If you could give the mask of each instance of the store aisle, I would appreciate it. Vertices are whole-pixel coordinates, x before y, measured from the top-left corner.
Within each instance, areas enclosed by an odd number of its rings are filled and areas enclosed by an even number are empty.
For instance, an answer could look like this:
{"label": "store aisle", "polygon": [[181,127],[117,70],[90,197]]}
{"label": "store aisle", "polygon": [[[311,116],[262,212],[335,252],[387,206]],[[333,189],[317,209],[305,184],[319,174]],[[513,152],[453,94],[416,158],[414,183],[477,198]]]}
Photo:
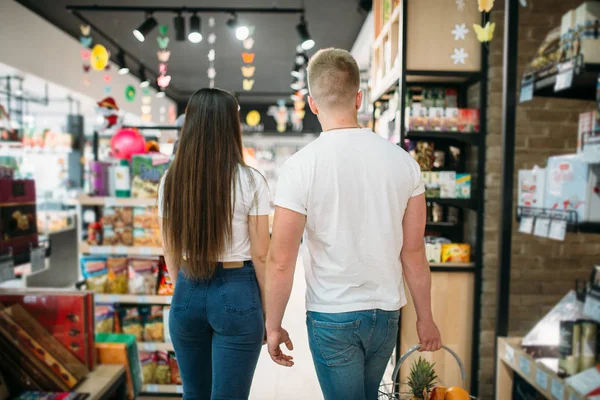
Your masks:
{"label": "store aisle", "polygon": [[254,379],[250,397],[251,400],[284,400],[307,399],[316,400],[323,399],[319,386],[308,345],[308,340],[305,322],[305,304],[304,300],[305,288],[304,270],[301,256],[297,264],[294,285],[284,320],[284,327],[288,330],[295,346],[293,353],[295,360],[295,365],[291,368],[282,367],[274,363],[270,358],[264,346]]}

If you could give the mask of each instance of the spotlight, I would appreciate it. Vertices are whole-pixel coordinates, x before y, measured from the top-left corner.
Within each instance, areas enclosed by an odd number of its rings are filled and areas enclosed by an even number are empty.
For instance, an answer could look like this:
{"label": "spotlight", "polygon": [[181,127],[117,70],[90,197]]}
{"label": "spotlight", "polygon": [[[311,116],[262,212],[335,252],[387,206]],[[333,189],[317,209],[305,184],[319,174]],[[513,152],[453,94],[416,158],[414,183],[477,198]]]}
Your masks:
{"label": "spotlight", "polygon": [[185,21],[184,17],[180,14],[178,14],[174,19],[174,25],[175,35],[176,41],[185,41]]}
{"label": "spotlight", "polygon": [[202,41],[201,26],[201,22],[200,17],[199,17],[195,14],[190,17],[190,32],[188,36],[188,40],[193,43],[199,43]]}
{"label": "spotlight", "polygon": [[136,29],[133,32],[133,34],[138,41],[143,42],[145,41],[145,36],[149,34],[158,24],[156,20],[152,15],[148,15],[144,22]]}
{"label": "spotlight", "polygon": [[145,67],[142,65],[141,65],[139,70],[140,82],[140,87],[145,88],[149,86],[150,84],[150,82],[147,77]]}
{"label": "spotlight", "polygon": [[118,73],[120,75],[124,75],[128,73],[129,73],[129,68],[127,68],[125,60],[125,56],[122,50],[120,50],[117,55],[117,64],[119,68]]}
{"label": "spotlight", "polygon": [[249,36],[250,32],[248,27],[244,25],[238,25],[237,14],[233,13],[227,18],[226,24],[230,29],[235,30],[236,38],[241,41],[246,40]]}
{"label": "spotlight", "polygon": [[295,27],[300,37],[301,41],[301,46],[303,50],[308,50],[312,49],[315,45],[315,41],[311,37],[308,31],[307,24],[305,20],[303,13],[301,16],[300,23]]}

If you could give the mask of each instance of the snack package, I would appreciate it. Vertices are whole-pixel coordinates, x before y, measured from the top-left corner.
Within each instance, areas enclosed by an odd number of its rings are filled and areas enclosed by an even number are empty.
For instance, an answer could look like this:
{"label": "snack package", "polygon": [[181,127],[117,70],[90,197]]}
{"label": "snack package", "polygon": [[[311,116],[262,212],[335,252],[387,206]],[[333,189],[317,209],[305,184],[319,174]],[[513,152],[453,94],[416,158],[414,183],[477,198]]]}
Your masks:
{"label": "snack package", "polygon": [[176,357],[174,353],[170,354],[171,376],[171,383],[173,384],[180,385],[182,384],[181,380],[177,361]]}
{"label": "snack package", "polygon": [[417,141],[414,147],[410,152],[413,158],[419,165],[422,171],[430,171],[433,169],[434,159],[434,142]]}
{"label": "snack package", "polygon": [[136,337],[136,341],[141,342],[143,339],[143,328],[142,321],[137,308],[130,308],[126,310],[125,316],[122,318],[121,326],[123,333],[134,335]]}
{"label": "snack package", "polygon": [[172,296],[174,291],[174,289],[163,257],[160,257],[159,266],[160,275],[158,293],[159,295],[163,295]]}
{"label": "snack package", "polygon": [[105,207],[103,217],[103,222],[104,226],[109,226],[115,228],[124,228],[129,227],[130,229],[133,225],[133,209],[130,207]]}
{"label": "snack package", "polygon": [[449,243],[451,244],[442,244],[442,254],[441,259],[442,263],[451,262],[455,262],[466,263],[470,261],[470,244]]}
{"label": "snack package", "polygon": [[128,265],[127,258],[121,257],[111,257],[107,259],[108,281],[108,293],[115,294],[128,294]]}
{"label": "snack package", "polygon": [[160,181],[170,162],[170,157],[159,153],[154,154],[141,154],[132,156],[132,197],[139,198],[157,198],[158,192]]}
{"label": "snack package", "polygon": [[155,352],[139,352],[140,361],[142,370],[143,382],[145,384],[150,384],[154,383],[156,372],[157,365],[156,354]]}
{"label": "snack package", "polygon": [[133,233],[133,246],[152,247],[161,247],[162,245],[160,230],[158,229],[154,229],[134,228]]}
{"label": "snack package", "polygon": [[169,359],[169,353],[166,351],[158,351],[156,354],[157,363],[156,366],[156,370],[154,378],[154,383],[159,384],[170,384],[172,380],[172,373],[170,364]]}
{"label": "snack package", "polygon": [[457,132],[459,129],[459,112],[458,108],[452,108],[445,108],[445,114],[443,124],[444,124],[443,131],[453,132]]}
{"label": "snack package", "polygon": [[155,295],[157,290],[158,270],[159,261],[155,258],[131,258],[129,261],[129,293],[134,294]]}
{"label": "snack package", "polygon": [[163,313],[162,306],[152,306],[150,314],[148,316],[144,325],[143,333],[144,341],[149,342],[164,342],[164,332]]}
{"label": "snack package", "polygon": [[98,293],[107,293],[108,274],[107,267],[107,258],[102,256],[91,256],[87,257],[81,257],[81,266],[82,274],[86,282],[88,290]]}
{"label": "snack package", "polygon": [[95,333],[114,333],[115,317],[115,312],[113,307],[108,305],[95,305]]}
{"label": "snack package", "polygon": [[135,207],[133,211],[133,224],[134,228],[151,229],[159,229],[158,222],[158,207]]}
{"label": "snack package", "polygon": [[114,228],[110,226],[104,226],[103,231],[103,244],[109,246],[115,246],[119,245],[128,246],[133,246],[133,230],[131,227],[119,228]]}
{"label": "snack package", "polygon": [[471,199],[471,174],[456,173],[456,198]]}
{"label": "snack package", "polygon": [[428,111],[428,130],[433,131],[443,131],[445,113],[444,108],[440,107],[431,107]]}

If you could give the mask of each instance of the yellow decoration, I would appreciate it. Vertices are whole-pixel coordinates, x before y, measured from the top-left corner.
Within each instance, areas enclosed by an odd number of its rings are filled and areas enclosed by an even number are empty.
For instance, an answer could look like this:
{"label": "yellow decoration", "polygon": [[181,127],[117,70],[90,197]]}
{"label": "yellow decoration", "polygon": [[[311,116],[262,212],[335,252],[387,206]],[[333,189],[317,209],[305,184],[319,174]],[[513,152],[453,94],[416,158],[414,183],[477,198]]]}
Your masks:
{"label": "yellow decoration", "polygon": [[481,26],[477,24],[473,24],[473,26],[477,36],[477,39],[481,42],[488,42],[492,40],[494,32],[495,27],[495,23],[491,23],[488,21],[485,26],[486,27],[481,27]]}
{"label": "yellow decoration", "polygon": [[255,110],[249,111],[246,117],[246,121],[247,125],[252,126],[257,126],[260,122],[261,118],[259,112]]}
{"label": "yellow decoration", "polygon": [[489,13],[492,9],[494,5],[494,0],[478,0],[479,9],[480,13],[484,11]]}
{"label": "yellow decoration", "polygon": [[252,65],[248,65],[250,66],[242,66],[241,68],[243,77],[246,78],[250,78],[254,75],[256,66]]}
{"label": "yellow decoration", "polygon": [[255,81],[252,79],[243,79],[243,90],[249,91],[252,90],[253,86]]}
{"label": "yellow decoration", "polygon": [[91,54],[90,60],[90,64],[94,70],[103,71],[108,63],[109,59],[109,53],[103,45],[98,44],[93,47]]}

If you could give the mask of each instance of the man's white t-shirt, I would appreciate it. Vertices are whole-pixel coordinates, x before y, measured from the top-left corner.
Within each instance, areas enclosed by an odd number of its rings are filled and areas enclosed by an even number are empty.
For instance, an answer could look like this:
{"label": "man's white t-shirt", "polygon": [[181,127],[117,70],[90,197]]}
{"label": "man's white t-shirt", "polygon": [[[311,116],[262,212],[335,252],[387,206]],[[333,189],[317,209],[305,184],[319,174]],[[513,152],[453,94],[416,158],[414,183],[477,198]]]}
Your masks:
{"label": "man's white t-shirt", "polygon": [[274,205],[306,215],[306,241],[309,257],[305,270],[307,284],[306,303],[308,311],[335,313],[375,309],[396,311],[406,304],[400,255],[403,243],[402,221],[409,198],[425,193],[418,165],[407,152],[367,129],[344,129],[323,132],[319,138],[291,157],[281,168]]}
{"label": "man's white t-shirt", "polygon": [[[226,249],[225,253],[219,258],[218,262],[230,262],[251,260],[248,216],[254,216],[269,215],[271,211],[269,190],[265,178],[256,170],[252,168],[240,166],[237,180],[232,222],[232,238],[230,246]],[[163,218],[163,192],[164,180],[168,171],[167,171],[161,180],[158,196],[158,213],[159,217]]]}

